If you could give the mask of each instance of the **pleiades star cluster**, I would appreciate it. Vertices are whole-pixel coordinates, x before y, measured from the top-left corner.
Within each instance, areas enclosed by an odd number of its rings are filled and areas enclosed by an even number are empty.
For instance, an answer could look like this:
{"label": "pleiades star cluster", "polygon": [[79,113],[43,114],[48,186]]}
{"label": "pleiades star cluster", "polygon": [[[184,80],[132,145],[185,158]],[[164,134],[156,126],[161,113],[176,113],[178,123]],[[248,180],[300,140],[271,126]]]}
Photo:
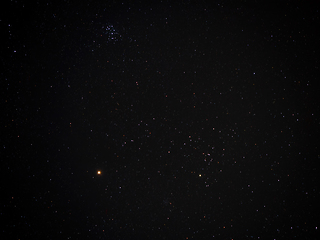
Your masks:
{"label": "pleiades star cluster", "polygon": [[255,239],[319,239],[319,94],[319,6],[312,2],[287,1],[273,4],[269,3],[240,1],[7,1],[2,3],[0,19],[1,33],[1,145],[1,239],[104,239],[109,240],[162,239],[226,239],[230,240]]}

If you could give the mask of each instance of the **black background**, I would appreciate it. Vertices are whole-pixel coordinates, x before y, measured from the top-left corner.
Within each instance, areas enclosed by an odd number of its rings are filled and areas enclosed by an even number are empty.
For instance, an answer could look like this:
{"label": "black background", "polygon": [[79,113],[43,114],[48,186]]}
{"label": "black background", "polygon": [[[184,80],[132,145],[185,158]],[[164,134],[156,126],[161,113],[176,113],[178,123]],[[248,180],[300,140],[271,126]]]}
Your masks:
{"label": "black background", "polygon": [[317,239],[319,223],[318,151],[319,119],[318,89],[319,73],[319,6],[311,2],[290,1],[276,4],[240,1],[177,1],[173,3],[153,1],[146,2],[90,1],[6,1],[2,6],[0,23],[2,36],[1,53],[1,199],[2,239],[262,239]]}

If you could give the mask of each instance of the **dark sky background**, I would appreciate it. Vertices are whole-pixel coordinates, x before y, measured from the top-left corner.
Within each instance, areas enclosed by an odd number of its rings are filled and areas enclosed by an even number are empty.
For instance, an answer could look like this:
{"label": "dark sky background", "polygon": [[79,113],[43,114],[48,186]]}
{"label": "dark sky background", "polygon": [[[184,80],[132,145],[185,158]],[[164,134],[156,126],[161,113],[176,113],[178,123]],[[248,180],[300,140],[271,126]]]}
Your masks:
{"label": "dark sky background", "polygon": [[320,223],[319,218],[319,88],[319,7],[310,1],[267,4],[239,1],[181,1],[168,2],[110,1],[7,1],[2,3],[0,19],[1,33],[1,142],[1,220],[1,239],[241,239],[318,239]]}

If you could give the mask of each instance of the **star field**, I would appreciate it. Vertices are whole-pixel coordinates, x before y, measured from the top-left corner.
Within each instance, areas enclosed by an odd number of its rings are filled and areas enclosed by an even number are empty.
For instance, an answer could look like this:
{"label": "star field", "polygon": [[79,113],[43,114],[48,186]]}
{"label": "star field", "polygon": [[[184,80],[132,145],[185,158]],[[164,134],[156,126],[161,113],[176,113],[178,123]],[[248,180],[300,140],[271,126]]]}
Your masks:
{"label": "star field", "polygon": [[319,119],[318,89],[319,69],[318,33],[319,23],[318,5],[309,3],[250,4],[245,1],[232,2],[180,1],[171,4],[166,1],[143,3],[109,1],[102,3],[60,1],[60,3],[11,1],[10,6],[0,19],[3,36],[1,55],[3,69],[1,73],[1,145],[2,193],[0,213],[5,222],[1,229],[2,239],[259,239],[317,239],[319,223],[318,149]]}

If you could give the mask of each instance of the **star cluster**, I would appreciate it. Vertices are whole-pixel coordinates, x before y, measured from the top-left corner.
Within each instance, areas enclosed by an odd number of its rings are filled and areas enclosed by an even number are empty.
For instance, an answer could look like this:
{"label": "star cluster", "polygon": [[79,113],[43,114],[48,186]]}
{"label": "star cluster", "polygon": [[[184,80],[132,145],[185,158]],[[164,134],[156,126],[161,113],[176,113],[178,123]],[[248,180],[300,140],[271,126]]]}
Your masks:
{"label": "star cluster", "polygon": [[241,1],[236,4],[219,1],[215,3],[181,1],[175,4],[163,3],[142,6],[132,3],[95,4],[91,3],[25,3],[11,1],[8,14],[1,17],[0,22],[3,32],[1,98],[2,112],[1,129],[2,198],[1,215],[6,220],[1,232],[6,238],[97,239],[276,239],[312,238],[318,233],[319,221],[317,216],[319,196],[317,163],[319,159],[318,142],[315,138],[319,132],[319,108],[316,85],[319,78],[317,45],[319,38],[315,30],[319,27],[318,6],[283,4],[271,7],[267,4],[253,5]]}

